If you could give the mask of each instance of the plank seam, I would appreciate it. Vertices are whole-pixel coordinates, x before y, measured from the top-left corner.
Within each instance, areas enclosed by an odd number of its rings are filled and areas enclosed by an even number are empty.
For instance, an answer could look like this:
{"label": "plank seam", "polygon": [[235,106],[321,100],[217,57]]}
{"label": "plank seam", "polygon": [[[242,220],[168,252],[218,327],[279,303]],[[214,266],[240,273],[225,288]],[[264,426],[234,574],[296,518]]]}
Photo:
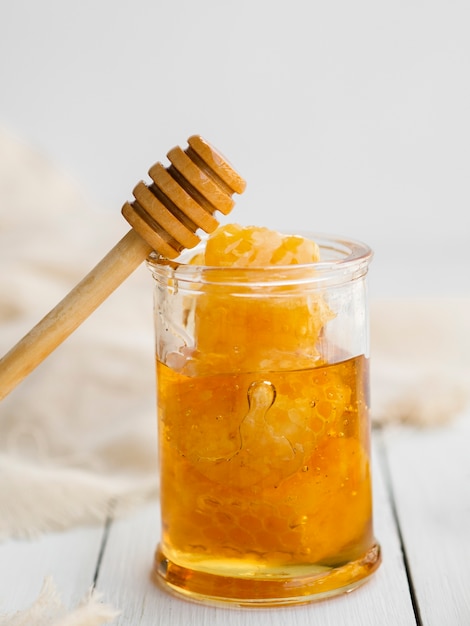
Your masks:
{"label": "plank seam", "polygon": [[396,525],[398,538],[402,555],[412,606],[417,626],[424,626],[422,618],[416,591],[412,576],[410,563],[408,557],[403,536],[400,520],[396,504],[395,491],[394,491],[388,455],[384,439],[384,429],[379,427],[374,428],[379,435],[377,438],[379,450],[380,451],[379,460],[388,492],[390,495],[390,502],[393,518]]}
{"label": "plank seam", "polygon": [[109,537],[110,530],[113,520],[113,516],[114,502],[111,502],[109,508],[109,512],[106,518],[104,526],[103,531],[100,548],[98,555],[96,566],[93,578],[92,588],[93,590],[96,588],[103,558],[105,552]]}

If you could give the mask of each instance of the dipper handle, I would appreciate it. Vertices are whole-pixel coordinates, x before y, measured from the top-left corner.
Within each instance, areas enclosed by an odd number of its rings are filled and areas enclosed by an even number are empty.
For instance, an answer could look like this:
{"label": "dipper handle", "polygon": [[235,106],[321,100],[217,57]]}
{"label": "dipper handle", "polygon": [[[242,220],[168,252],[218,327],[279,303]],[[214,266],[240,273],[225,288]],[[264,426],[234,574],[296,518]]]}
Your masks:
{"label": "dipper handle", "polygon": [[133,190],[134,200],[123,205],[122,213],[132,228],[116,245],[69,293],[0,360],[0,400],[6,396],[83,322],[153,251],[169,258],[176,258],[184,248],[193,248],[200,240],[196,232],[199,228],[208,233],[213,231],[219,224],[214,215],[216,210],[228,215],[234,204],[231,194],[244,192],[245,182],[229,164],[223,156],[199,136],[191,136],[185,151],[176,146],[167,155],[171,165],[165,168],[161,163],[157,163],[148,170],[153,183],[139,182]]}

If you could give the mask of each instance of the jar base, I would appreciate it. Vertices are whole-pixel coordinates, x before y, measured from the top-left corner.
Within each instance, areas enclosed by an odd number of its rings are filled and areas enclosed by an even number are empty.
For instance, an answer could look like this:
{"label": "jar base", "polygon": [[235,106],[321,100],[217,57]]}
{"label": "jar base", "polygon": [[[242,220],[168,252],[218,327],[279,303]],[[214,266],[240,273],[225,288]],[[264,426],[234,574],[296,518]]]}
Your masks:
{"label": "jar base", "polygon": [[226,607],[257,607],[264,608],[280,606],[305,604],[350,592],[366,582],[379,566],[381,562],[380,544],[376,543],[358,559],[337,567],[313,568],[312,572],[298,576],[244,577],[219,575],[183,567],[169,560],[158,545],[155,557],[152,580],[171,594],[184,599],[207,605],[222,605]]}

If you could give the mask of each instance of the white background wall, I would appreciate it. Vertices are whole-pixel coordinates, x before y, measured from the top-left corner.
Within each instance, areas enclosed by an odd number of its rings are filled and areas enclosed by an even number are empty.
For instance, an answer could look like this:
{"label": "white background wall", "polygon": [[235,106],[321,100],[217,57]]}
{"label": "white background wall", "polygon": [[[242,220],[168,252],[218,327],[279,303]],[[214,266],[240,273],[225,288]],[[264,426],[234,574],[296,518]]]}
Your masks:
{"label": "white background wall", "polygon": [[94,203],[117,214],[138,180],[175,145],[185,146],[187,136],[200,133],[226,155],[248,181],[247,192],[239,198],[232,221],[337,233],[366,240],[376,250],[371,272],[371,288],[376,295],[470,295],[470,228],[467,215],[470,209],[470,2],[466,0],[289,0],[240,0],[231,3],[220,0],[0,0],[0,124],[39,149],[77,180]]}

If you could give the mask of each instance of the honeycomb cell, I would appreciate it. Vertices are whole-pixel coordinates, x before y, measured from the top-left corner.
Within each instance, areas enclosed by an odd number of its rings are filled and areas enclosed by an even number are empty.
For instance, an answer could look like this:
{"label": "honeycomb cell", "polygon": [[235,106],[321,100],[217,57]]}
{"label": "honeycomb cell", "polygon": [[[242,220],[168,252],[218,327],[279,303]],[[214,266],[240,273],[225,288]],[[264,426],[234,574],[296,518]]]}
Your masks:
{"label": "honeycomb cell", "polygon": [[264,527],[268,533],[273,533],[278,534],[283,532],[287,530],[288,526],[288,522],[286,518],[279,516],[279,517],[271,515],[272,516],[267,516],[264,520]]}
{"label": "honeycomb cell", "polygon": [[249,546],[253,544],[253,535],[243,528],[239,526],[232,525],[228,531],[228,543],[232,548],[235,547],[237,548],[239,552],[244,552],[245,546]]}
{"label": "honeycomb cell", "polygon": [[241,527],[253,533],[257,532],[263,528],[263,524],[261,519],[252,515],[248,514],[242,514],[239,519],[239,523]]}

